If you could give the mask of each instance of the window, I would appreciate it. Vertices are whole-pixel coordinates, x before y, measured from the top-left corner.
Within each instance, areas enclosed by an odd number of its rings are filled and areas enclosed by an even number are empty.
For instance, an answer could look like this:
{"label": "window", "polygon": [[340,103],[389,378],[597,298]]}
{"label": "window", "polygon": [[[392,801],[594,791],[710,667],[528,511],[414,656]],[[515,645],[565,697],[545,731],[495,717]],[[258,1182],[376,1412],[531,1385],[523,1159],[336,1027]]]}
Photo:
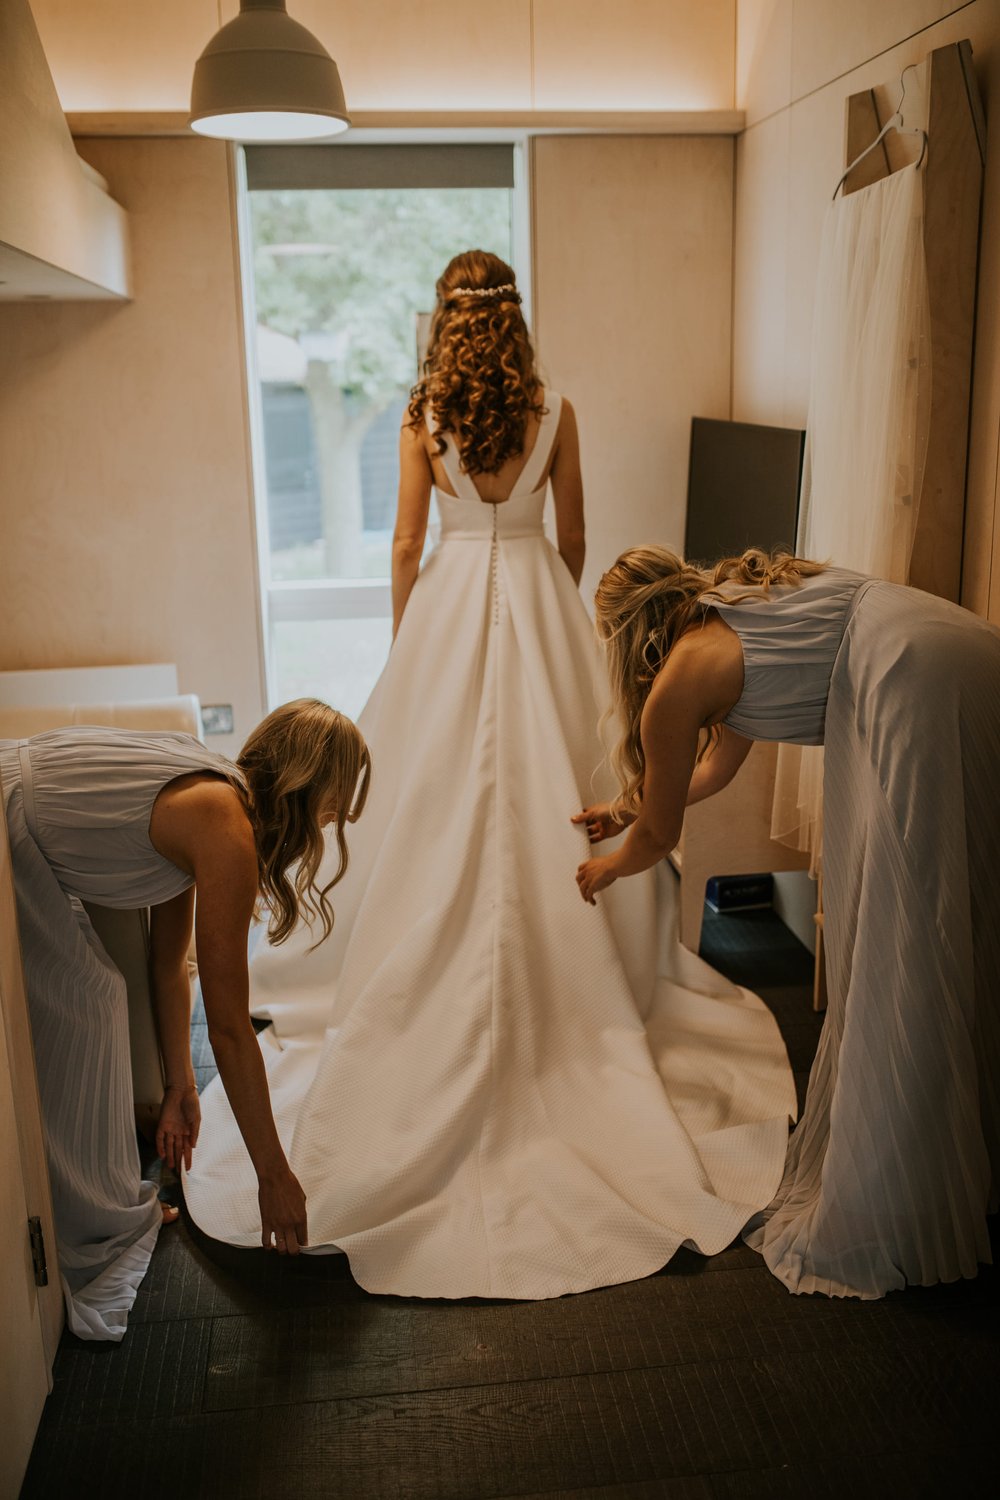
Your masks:
{"label": "window", "polygon": [[512,261],[513,145],[342,145],[246,148],[249,317],[254,328],[258,423],[264,485],[258,530],[267,630],[269,696],[272,704],[306,694],[320,697],[353,716],[359,712],[385,660],[391,637],[390,564],[398,478],[398,436],[440,272],[455,252],[481,247]]}

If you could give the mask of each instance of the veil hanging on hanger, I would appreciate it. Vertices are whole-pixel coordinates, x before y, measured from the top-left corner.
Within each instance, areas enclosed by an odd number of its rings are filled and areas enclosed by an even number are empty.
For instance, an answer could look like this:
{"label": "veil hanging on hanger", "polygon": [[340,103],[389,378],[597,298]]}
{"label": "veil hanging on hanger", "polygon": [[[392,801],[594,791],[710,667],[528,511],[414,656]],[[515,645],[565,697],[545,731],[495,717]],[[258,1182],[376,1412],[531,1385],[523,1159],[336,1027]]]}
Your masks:
{"label": "veil hanging on hanger", "polygon": [[[930,321],[923,237],[923,178],[919,161],[830,204],[823,229],[814,316],[810,396],[797,544],[797,553],[898,582],[908,581],[926,450],[930,386]],[[817,873],[822,847],[822,748],[781,746],[779,752],[772,817],[772,837],[810,853],[810,873]]]}

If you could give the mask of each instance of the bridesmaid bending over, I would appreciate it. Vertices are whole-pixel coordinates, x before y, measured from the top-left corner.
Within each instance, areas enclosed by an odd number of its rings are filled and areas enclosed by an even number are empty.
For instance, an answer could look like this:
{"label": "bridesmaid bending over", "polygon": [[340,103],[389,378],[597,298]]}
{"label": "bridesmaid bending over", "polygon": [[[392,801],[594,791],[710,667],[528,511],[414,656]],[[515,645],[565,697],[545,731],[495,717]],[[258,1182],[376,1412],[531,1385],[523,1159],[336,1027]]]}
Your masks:
{"label": "bridesmaid bending over", "polygon": [[[301,916],[317,924],[321,940],[334,925],[329,893],[348,867],[344,825],[357,819],[364,805],[371,770],[368,750],[355,724],[321,702],[304,698],[275,709],[251,735],[234,764],[187,735],[75,726],[0,744],[0,775],[9,833],[23,963],[45,1126],[61,1273],[71,1331],[86,1339],[119,1340],[162,1222],[176,1213],[159,1205],[153,1184],[141,1180],[133,1117],[125,983],[98,940],[80,902],[123,908],[150,906],[150,975],[166,1083],[156,1147],[169,1166],[189,1165],[201,1121],[190,1048],[190,988],[186,961],[194,921],[209,1036],[226,1092],[258,1177],[262,1245],[295,1255],[307,1237],[305,1197],[288,1164],[274,1125],[263,1063],[249,1018],[247,950],[249,928],[260,901],[270,909],[270,942],[283,942]],[[323,888],[316,880],[326,844],[322,829],[335,823],[340,869]]]}
{"label": "bridesmaid bending over", "polygon": [[793,1135],[779,1194],[746,1237],[791,1290],[873,1298],[898,1287],[971,1277],[991,1256],[986,1222],[1000,1169],[1000,888],[995,869],[1000,837],[996,758],[1000,737],[1000,631],[971,613],[926,593],[802,559],[749,551],[706,572],[650,545],[625,552],[599,582],[595,609],[623,734],[612,759],[623,789],[617,800],[577,814],[594,843],[631,829],[618,851],[582,863],[576,877],[584,900],[663,859],[679,841],[685,808],[730,782],[755,739],[824,745],[824,925],[829,1005],[801,1121]]}

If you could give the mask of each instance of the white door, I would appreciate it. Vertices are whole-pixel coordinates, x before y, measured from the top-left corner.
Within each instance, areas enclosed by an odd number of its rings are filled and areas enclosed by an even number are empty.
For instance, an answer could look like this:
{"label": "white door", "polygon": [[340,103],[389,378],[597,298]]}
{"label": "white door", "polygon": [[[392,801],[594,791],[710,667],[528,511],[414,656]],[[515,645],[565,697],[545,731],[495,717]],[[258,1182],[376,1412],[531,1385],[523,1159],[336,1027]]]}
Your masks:
{"label": "white door", "polygon": [[[18,1494],[50,1383],[50,1372],[62,1324],[62,1305],[36,1077],[24,989],[6,823],[0,811],[0,1206],[0,1409],[3,1437],[0,1443],[0,1500],[12,1500]],[[47,1284],[37,1284],[29,1223],[32,1219],[48,1261]]]}
{"label": "white door", "polygon": [[5,1029],[0,1026],[0,1201],[3,1205],[0,1222],[0,1409],[3,1414],[4,1441],[0,1446],[0,1496],[13,1499],[18,1493],[48,1390],[48,1368],[30,1244],[28,1207],[25,1193]]}

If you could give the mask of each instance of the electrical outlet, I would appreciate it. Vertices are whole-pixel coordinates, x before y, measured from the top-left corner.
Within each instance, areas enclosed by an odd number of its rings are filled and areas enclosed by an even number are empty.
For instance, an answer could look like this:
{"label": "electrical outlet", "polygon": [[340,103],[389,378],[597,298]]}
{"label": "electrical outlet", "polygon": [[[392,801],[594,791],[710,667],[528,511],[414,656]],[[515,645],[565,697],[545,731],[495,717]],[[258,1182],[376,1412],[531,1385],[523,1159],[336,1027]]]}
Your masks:
{"label": "electrical outlet", "polygon": [[202,722],[205,735],[227,735],[234,733],[234,724],[233,709],[231,704],[203,704],[201,708]]}

